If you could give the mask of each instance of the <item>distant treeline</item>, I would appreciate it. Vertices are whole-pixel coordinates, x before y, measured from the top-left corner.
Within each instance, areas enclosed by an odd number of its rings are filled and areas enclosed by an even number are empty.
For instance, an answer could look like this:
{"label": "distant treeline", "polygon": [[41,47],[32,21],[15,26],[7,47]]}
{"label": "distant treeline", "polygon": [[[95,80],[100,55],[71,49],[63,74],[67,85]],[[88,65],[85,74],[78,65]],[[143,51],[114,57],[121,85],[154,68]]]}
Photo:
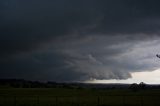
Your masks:
{"label": "distant treeline", "polygon": [[21,88],[52,88],[59,87],[63,87],[67,85],[66,83],[63,83],[49,82],[50,81],[46,82],[34,81],[30,81],[22,79],[0,79],[0,87],[4,87],[8,88],[6,87]]}
{"label": "distant treeline", "polygon": [[138,84],[137,83],[129,84],[98,84],[82,83],[59,83],[50,81],[46,82],[34,81],[30,81],[22,79],[0,79],[0,88],[62,88],[79,89],[87,89],[85,88],[90,89],[130,89],[134,91],[136,91],[142,89],[160,89],[160,85],[149,85],[142,82]]}

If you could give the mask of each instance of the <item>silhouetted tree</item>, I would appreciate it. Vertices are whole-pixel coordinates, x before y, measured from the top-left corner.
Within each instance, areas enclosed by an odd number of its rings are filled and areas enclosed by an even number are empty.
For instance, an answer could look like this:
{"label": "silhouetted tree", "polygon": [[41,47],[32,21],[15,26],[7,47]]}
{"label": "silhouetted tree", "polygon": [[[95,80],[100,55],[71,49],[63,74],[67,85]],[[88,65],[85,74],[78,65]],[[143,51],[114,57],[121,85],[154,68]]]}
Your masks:
{"label": "silhouetted tree", "polygon": [[129,89],[134,90],[132,91],[137,91],[139,89],[139,85],[136,83],[134,83],[130,85]]}
{"label": "silhouetted tree", "polygon": [[139,89],[145,89],[146,85],[144,82],[140,82],[139,85]]}

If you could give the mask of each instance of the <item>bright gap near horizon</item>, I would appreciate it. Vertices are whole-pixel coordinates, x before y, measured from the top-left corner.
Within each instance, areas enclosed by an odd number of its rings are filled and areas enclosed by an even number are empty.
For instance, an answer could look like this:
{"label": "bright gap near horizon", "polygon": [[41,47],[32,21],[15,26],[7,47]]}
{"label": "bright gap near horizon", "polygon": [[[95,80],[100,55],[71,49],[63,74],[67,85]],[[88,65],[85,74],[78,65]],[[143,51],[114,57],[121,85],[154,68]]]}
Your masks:
{"label": "bright gap near horizon", "polygon": [[125,80],[118,80],[114,79],[108,80],[97,80],[95,79],[91,81],[86,81],[86,83],[105,83],[103,84],[108,83],[128,83],[126,84],[138,83],[143,82],[147,84],[160,84],[160,69],[150,72],[135,72],[131,74],[132,76],[133,77]]}

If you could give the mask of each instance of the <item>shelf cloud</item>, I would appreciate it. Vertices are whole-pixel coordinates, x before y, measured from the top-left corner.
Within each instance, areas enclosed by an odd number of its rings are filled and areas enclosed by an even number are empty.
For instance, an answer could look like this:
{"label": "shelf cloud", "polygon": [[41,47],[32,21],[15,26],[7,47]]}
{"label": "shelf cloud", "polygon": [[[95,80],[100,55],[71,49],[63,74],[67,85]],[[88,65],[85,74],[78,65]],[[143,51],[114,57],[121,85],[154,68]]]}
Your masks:
{"label": "shelf cloud", "polygon": [[160,1],[158,0],[151,1],[151,0],[97,0],[52,0],[54,1],[46,0],[1,0],[0,3],[0,53],[0,78],[21,78],[33,80],[69,81],[83,81],[95,79],[101,80],[102,79],[127,79],[131,77],[131,73],[134,72],[153,71],[159,68],[159,61],[155,55],[160,52],[160,40],[159,35],[160,31],[160,6],[159,8]]}

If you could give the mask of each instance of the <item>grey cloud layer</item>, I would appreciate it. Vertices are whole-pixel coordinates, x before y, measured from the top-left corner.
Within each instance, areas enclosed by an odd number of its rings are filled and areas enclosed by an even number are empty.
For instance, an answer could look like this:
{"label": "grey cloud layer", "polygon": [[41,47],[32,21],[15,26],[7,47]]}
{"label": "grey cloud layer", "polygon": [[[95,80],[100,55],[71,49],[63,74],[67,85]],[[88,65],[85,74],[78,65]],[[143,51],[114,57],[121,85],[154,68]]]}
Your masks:
{"label": "grey cloud layer", "polygon": [[[56,0],[52,1],[48,0],[0,0],[0,50],[1,48],[0,57],[0,77],[5,78],[22,78],[40,80],[70,81],[94,79],[125,79],[131,77],[130,72],[151,70],[158,68],[152,56],[156,52],[160,52],[156,49],[153,53],[149,53],[145,49],[149,49],[145,45],[141,45],[141,42],[149,42],[148,46],[151,46],[154,50],[154,46],[159,45],[159,43],[154,45],[155,39],[159,39],[160,17],[160,13],[159,0],[131,0],[75,0]],[[143,52],[135,47],[135,45],[139,45],[136,47],[143,47]],[[146,55],[150,57],[142,57]]]}

